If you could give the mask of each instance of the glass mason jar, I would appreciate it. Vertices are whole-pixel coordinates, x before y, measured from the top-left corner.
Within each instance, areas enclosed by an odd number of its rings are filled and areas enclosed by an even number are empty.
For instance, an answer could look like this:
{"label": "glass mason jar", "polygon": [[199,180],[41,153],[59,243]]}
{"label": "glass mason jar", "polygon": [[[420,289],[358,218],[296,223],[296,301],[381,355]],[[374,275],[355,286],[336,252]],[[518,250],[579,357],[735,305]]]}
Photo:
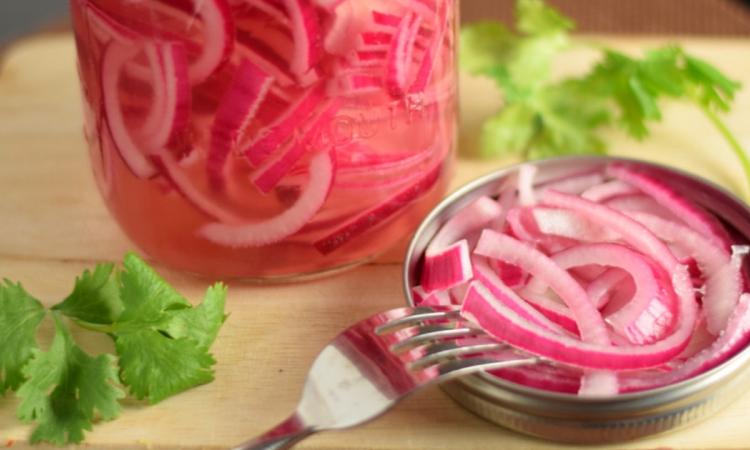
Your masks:
{"label": "glass mason jar", "polygon": [[292,277],[339,269],[366,260],[411,233],[421,219],[445,191],[453,156],[456,131],[456,74],[455,59],[457,0],[71,0],[84,102],[86,132],[96,180],[107,205],[131,240],[155,259],[179,269],[209,276],[253,278]]}

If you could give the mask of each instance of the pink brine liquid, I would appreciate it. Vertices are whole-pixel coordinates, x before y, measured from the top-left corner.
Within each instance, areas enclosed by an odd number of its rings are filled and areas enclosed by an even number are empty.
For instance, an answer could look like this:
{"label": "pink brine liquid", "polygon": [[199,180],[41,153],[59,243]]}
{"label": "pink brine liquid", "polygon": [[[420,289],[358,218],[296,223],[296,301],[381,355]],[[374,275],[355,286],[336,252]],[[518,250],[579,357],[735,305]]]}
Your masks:
{"label": "pink brine liquid", "polygon": [[266,278],[302,275],[335,269],[367,259],[407,236],[444,193],[454,146],[456,117],[455,40],[456,3],[446,0],[71,0],[84,98],[85,129],[97,182],[108,206],[130,238],[153,257],[176,268],[211,276]]}

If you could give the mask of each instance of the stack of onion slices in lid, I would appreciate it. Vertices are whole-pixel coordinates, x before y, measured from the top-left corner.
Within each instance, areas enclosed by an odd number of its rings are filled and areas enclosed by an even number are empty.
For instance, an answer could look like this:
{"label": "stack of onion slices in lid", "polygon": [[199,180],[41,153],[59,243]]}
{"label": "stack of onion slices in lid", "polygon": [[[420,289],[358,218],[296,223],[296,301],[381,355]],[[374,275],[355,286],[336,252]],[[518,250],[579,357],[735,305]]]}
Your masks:
{"label": "stack of onion slices in lid", "polygon": [[449,219],[428,244],[424,255],[420,283],[412,292],[416,305],[460,305],[462,315],[497,339],[518,350],[543,357],[544,363],[495,371],[496,376],[533,388],[598,397],[656,388],[689,379],[722,363],[750,341],[750,295],[742,266],[749,247],[737,244],[722,223],[713,215],[680,194],[651,169],[618,161],[600,169],[534,185],[536,167],[522,165],[515,184],[492,196],[481,196]]}

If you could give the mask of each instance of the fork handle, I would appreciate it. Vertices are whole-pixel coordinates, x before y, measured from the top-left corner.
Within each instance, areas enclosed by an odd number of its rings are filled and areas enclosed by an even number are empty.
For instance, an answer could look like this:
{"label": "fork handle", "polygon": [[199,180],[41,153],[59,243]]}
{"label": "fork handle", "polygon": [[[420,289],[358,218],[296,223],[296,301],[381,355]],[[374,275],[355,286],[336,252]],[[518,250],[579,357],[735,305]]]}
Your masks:
{"label": "fork handle", "polygon": [[287,419],[262,435],[244,443],[231,450],[282,450],[289,449],[297,443],[315,432],[313,428],[307,424],[295,413]]}

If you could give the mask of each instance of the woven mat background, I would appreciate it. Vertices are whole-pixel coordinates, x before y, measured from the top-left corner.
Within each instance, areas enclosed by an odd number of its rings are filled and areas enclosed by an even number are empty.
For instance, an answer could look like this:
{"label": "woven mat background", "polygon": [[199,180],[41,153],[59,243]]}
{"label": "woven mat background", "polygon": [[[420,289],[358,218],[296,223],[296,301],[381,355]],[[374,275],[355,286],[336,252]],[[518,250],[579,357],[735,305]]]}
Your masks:
{"label": "woven mat background", "polygon": [[[578,25],[578,31],[595,33],[650,34],[694,34],[717,35],[750,35],[750,0],[743,1],[737,0],[546,0],[568,16],[573,18]],[[462,0],[463,21],[470,21],[488,18],[499,18],[509,24],[512,20],[513,0]]]}

